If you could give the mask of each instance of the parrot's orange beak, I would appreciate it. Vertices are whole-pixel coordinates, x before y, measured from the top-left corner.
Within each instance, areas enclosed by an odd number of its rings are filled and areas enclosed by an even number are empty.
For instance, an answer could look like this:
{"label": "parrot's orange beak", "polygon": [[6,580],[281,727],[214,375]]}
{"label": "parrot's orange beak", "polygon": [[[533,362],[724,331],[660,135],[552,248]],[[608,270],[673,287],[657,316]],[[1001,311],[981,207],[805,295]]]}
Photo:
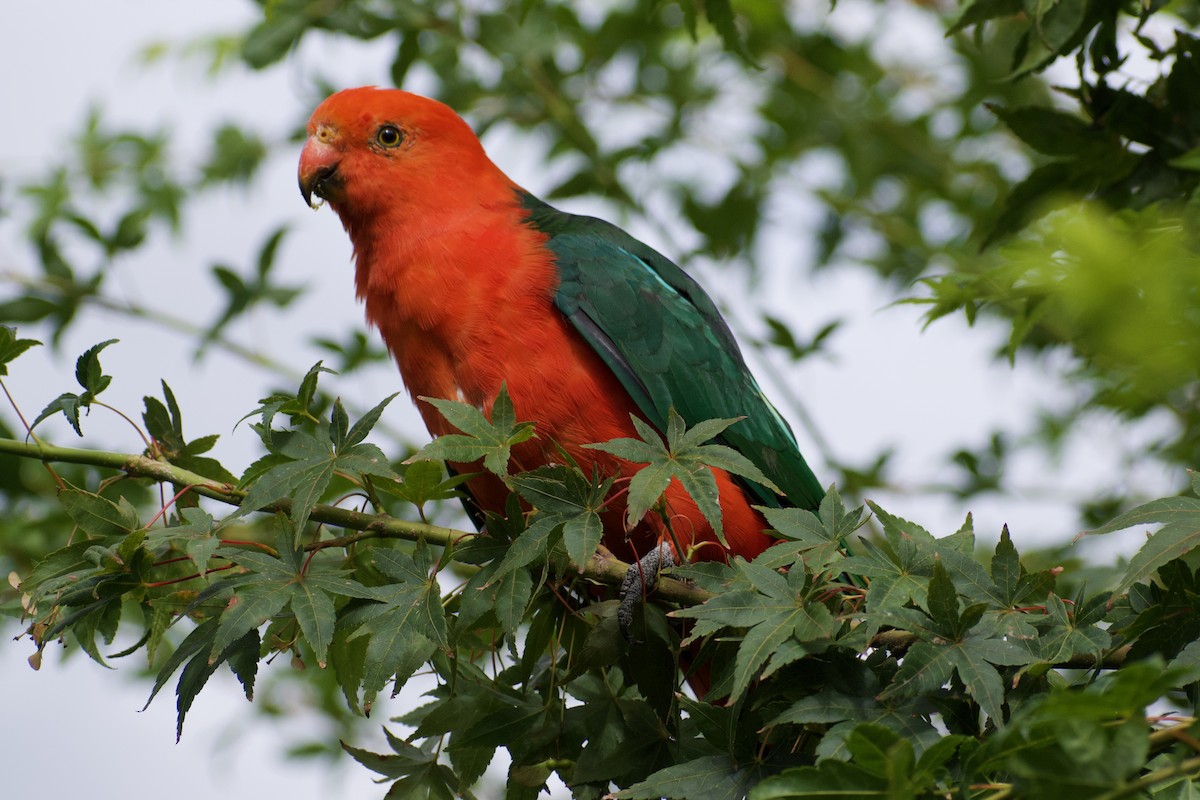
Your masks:
{"label": "parrot's orange beak", "polygon": [[319,130],[307,139],[300,158],[298,172],[298,180],[301,193],[308,205],[315,208],[312,201],[314,193],[318,198],[334,202],[340,197],[343,184],[338,168],[341,155],[340,150],[332,144],[327,136],[322,136],[323,131]]}

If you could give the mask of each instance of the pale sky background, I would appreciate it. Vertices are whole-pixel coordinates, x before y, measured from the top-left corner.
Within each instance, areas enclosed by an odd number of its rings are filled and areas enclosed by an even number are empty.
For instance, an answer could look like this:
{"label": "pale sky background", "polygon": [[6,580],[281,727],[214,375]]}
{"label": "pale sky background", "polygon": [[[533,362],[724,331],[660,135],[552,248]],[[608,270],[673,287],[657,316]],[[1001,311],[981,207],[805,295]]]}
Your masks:
{"label": "pale sky background", "polygon": [[[946,481],[945,453],[964,442],[979,447],[994,428],[1030,431],[1036,410],[1070,402],[1071,389],[1056,377],[1063,364],[1021,360],[1013,370],[989,360],[1006,333],[998,326],[945,319],[922,333],[918,307],[897,306],[865,270],[838,269],[811,276],[801,288],[786,265],[810,247],[817,216],[812,206],[785,198],[773,212],[766,246],[759,259],[766,291],[755,297],[806,337],[837,316],[846,322],[831,343],[832,356],[792,365],[781,359],[765,364],[748,352],[769,394],[778,395],[767,375],[780,376],[803,401],[838,458],[854,463],[893,445],[901,490]],[[66,1],[8,4],[6,45],[0,52],[0,175],[10,187],[41,174],[79,129],[89,106],[99,105],[110,124],[166,125],[179,160],[195,162],[207,149],[207,136],[219,119],[256,120],[260,134],[278,141],[307,111],[302,86],[312,63],[350,85],[385,82],[391,49],[387,39],[369,46],[308,42],[292,60],[262,74],[235,66],[211,82],[198,61],[171,59],[145,70],[135,54],[152,40],[179,44],[205,34],[241,30],[255,10],[243,0],[178,3],[150,0]],[[144,715],[139,713],[149,686],[78,657],[63,665],[52,655],[36,674],[24,663],[33,648],[6,640],[0,647],[0,783],[6,796],[84,796],[96,798],[258,798],[268,792],[293,799],[381,797],[366,770],[343,759],[343,769],[278,759],[306,721],[291,717],[271,727],[253,718],[226,671],[196,699],[182,743],[175,745],[173,682]],[[163,237],[116,264],[112,282],[124,297],[208,324],[221,308],[208,271],[218,261],[245,270],[266,233],[281,223],[293,226],[275,267],[276,279],[316,287],[285,314],[254,313],[230,332],[303,373],[320,355],[296,341],[361,326],[361,311],[353,297],[350,245],[331,211],[307,212],[294,183],[298,147],[278,151],[251,188],[213,192],[187,211],[191,231],[184,242]],[[74,385],[73,362],[79,353],[102,339],[121,338],[101,359],[114,382],[104,399],[132,413],[165,377],[183,406],[187,435],[222,433],[216,454],[236,473],[249,462],[258,441],[250,430],[232,427],[268,388],[257,370],[223,357],[192,363],[187,341],[112,315],[92,314],[68,334],[59,353],[41,347],[16,361],[7,382],[28,414]],[[1163,422],[1153,419],[1131,430],[1098,418],[1074,436],[1057,462],[1028,454],[1012,464],[1019,497],[976,497],[969,507],[914,491],[872,495],[887,509],[946,536],[971,509],[981,542],[992,543],[1007,522],[1019,547],[1066,540],[1079,529],[1072,502],[1100,485],[1124,485],[1154,496],[1171,491],[1179,478],[1148,468],[1124,474],[1118,452],[1152,435]],[[916,58],[936,70],[940,31],[922,25],[904,3],[891,9],[887,21],[864,15],[848,0],[834,10],[830,25],[851,37],[868,25],[908,26],[916,40],[932,48],[932,59],[908,38],[890,57]],[[496,163],[535,193],[555,183],[541,167],[539,145],[499,128],[484,141]],[[350,378],[327,377],[326,386],[365,407],[400,387],[394,372],[383,368]],[[32,259],[19,240],[23,218],[0,218],[0,273],[31,271]],[[691,269],[743,319],[753,319],[757,308],[738,301],[750,288],[726,271]],[[139,451],[132,432],[98,410],[86,422],[87,444]],[[410,402],[396,401],[384,421],[402,430],[422,431]],[[43,431],[60,444],[79,444],[65,424],[52,420]],[[798,171],[797,181],[821,181],[822,165],[814,160]],[[569,202],[564,209],[600,214],[598,203]],[[672,256],[652,229],[632,231]],[[1111,546],[1128,552],[1138,540],[1130,533]],[[828,7],[823,1],[804,7],[823,16]],[[12,291],[0,281],[0,300]]]}

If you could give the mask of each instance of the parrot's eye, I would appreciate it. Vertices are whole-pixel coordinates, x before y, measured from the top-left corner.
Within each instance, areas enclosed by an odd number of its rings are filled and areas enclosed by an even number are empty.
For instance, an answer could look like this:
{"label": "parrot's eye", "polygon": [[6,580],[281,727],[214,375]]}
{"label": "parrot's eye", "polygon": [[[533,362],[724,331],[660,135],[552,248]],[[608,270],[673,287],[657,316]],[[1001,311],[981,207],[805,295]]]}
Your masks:
{"label": "parrot's eye", "polygon": [[403,134],[398,128],[392,125],[384,125],[376,132],[376,142],[383,147],[390,148],[398,146],[403,140]]}

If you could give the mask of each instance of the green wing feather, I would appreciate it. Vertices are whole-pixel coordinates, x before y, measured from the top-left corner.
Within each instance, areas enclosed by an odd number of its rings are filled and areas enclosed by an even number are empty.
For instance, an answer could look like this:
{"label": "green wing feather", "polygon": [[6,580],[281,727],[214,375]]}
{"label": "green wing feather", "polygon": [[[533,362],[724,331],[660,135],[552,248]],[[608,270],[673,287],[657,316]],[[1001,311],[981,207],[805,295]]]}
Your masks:
{"label": "green wing feather", "polygon": [[663,432],[671,405],[690,426],[710,418],[747,417],[724,432],[719,440],[743,454],[785,491],[786,501],[759,484],[742,483],[759,503],[770,505],[786,504],[815,509],[825,493],[802,456],[792,430],[766,398],[747,367],[731,331],[704,290],[675,264],[614,226],[597,219],[563,213],[525,193],[520,199],[530,214],[526,222],[549,237],[547,246],[555,253],[560,282],[554,303],[613,371],[650,423]]}

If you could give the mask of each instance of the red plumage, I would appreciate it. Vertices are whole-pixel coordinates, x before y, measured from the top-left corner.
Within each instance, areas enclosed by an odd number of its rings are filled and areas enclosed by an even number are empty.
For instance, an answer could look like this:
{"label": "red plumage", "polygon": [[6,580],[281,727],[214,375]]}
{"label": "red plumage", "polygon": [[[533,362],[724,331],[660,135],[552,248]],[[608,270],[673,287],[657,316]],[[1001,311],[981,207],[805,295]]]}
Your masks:
{"label": "red plumage", "polygon": [[[489,412],[502,384],[507,385],[518,419],[534,421],[538,437],[513,448],[514,468],[523,471],[562,460],[554,445],[559,444],[587,471],[596,463],[605,474],[630,477],[639,467],[582,445],[636,435],[629,415],[641,413],[612,371],[553,304],[560,279],[545,235],[526,224],[516,185],[490,161],[471,129],[448,106],[402,91],[361,88],[339,92],[322,103],[313,114],[299,168],[301,187],[327,199],[342,221],[354,245],[357,294],[365,303],[367,320],[380,331],[411,395],[461,400]],[[770,544],[762,517],[727,473],[716,469],[725,533],[731,552],[752,559]],[[665,494],[674,533],[684,546],[711,541],[692,552],[694,559],[725,559],[709,525],[677,480]],[[604,514],[604,545],[626,559],[645,552],[665,535],[660,521],[652,513],[631,531],[624,530],[625,505],[617,499]],[[471,480],[469,489],[482,509],[502,511],[507,490],[492,476]],[[432,435],[454,432],[432,406],[417,403]],[[389,126],[400,135],[397,144],[382,130]],[[475,471],[474,465],[456,465],[460,470]]]}

